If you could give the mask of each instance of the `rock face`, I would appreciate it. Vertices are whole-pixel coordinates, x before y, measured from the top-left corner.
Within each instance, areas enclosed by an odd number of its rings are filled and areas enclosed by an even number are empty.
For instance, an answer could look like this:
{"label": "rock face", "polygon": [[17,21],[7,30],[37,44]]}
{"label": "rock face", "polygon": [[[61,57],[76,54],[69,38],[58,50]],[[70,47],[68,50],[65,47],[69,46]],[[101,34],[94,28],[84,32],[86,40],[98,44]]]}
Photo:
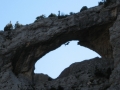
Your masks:
{"label": "rock face", "polygon": [[110,88],[109,78],[112,72],[113,68],[113,60],[108,59],[110,60],[108,60],[99,58],[93,58],[95,59],[87,60],[86,60],[82,62],[75,63],[71,65],[63,71],[57,79],[50,81],[42,83],[37,84],[36,89],[45,90],[106,90],[109,86]]}
{"label": "rock face", "polygon": [[[119,46],[120,40],[119,41],[120,33],[120,0],[111,0],[111,3],[106,6],[103,5],[94,7],[67,17],[62,19],[54,18],[46,18],[35,22],[12,31],[0,31],[0,86],[0,90],[119,90],[120,88],[120,80],[119,82],[120,76],[120,44]],[[95,58],[81,62],[75,63],[70,66],[63,71],[55,80],[46,75],[40,74],[34,74],[34,66],[37,60],[49,52],[57,48],[70,40],[79,40],[78,45],[86,47],[93,50],[99,54],[102,58]]]}

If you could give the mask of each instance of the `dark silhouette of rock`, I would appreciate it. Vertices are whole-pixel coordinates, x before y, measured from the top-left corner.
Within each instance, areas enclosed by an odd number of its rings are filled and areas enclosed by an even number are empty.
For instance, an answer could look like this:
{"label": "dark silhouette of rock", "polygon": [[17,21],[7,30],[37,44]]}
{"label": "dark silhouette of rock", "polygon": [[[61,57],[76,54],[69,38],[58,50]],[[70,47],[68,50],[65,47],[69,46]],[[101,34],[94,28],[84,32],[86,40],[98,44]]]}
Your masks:
{"label": "dark silhouette of rock", "polygon": [[86,60],[82,62],[78,62],[74,63],[68,67],[68,68],[64,70],[56,80],[49,82],[51,84],[47,84],[45,88],[43,89],[47,90],[47,87],[49,90],[51,86],[56,90],[58,90],[58,87],[63,87],[64,89],[65,90],[84,90],[84,88],[86,88],[85,90],[89,89],[92,90],[106,90],[106,89],[109,85],[110,87],[109,78],[113,70],[113,60],[108,59],[108,60],[106,59],[102,59],[97,57],[89,60]]}
{"label": "dark silhouette of rock", "polygon": [[[119,41],[120,33],[120,0],[111,0],[115,2],[109,4],[105,7],[102,5],[90,8],[88,10],[70,15],[65,18],[61,19],[55,18],[44,18],[33,23],[28,25],[23,26],[15,30],[7,31],[0,31],[0,90],[119,90],[120,88],[120,80],[119,82],[120,76],[120,40]],[[36,75],[34,72],[34,66],[38,59],[39,59],[46,54],[51,51],[57,48],[61,45],[72,40],[79,40],[78,45],[86,47],[98,53],[102,58],[95,58],[81,62],[74,63],[67,68],[55,79],[53,79],[46,75]]]}

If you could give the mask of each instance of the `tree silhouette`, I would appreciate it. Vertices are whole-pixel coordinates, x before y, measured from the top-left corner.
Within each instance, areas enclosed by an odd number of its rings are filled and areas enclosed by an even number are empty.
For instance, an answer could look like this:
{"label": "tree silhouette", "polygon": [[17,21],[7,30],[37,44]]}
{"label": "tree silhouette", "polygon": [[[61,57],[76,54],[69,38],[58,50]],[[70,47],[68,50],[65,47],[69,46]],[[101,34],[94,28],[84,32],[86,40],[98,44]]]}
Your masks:
{"label": "tree silhouette", "polygon": [[42,15],[35,18],[37,19],[33,22],[38,22],[36,21],[41,20],[47,17],[43,14]]}
{"label": "tree silhouette", "polygon": [[13,26],[10,20],[10,24],[9,22],[4,28],[4,31],[8,31],[13,30]]}
{"label": "tree silhouette", "polygon": [[98,3],[99,6],[104,4],[105,3],[101,1],[99,2]]}
{"label": "tree silhouette", "polygon": [[20,26],[24,26],[17,21],[14,28],[16,29],[22,27]]}
{"label": "tree silhouette", "polygon": [[47,17],[57,17],[57,15],[52,13]]}
{"label": "tree silhouette", "polygon": [[83,6],[80,11],[81,12],[88,9],[87,6]]}
{"label": "tree silhouette", "polygon": [[68,14],[72,15],[75,13],[71,12]]}

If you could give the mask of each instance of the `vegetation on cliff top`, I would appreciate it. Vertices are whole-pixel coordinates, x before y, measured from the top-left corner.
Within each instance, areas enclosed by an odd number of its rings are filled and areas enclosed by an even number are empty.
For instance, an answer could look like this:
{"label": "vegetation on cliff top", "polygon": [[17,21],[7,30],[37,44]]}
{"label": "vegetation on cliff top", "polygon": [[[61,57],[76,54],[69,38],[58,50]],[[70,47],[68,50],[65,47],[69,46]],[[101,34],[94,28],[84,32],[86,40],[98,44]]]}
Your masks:
{"label": "vegetation on cliff top", "polygon": [[4,27],[4,31],[10,31],[21,27],[24,26],[17,21],[15,24],[16,25],[12,25],[11,21]]}
{"label": "vegetation on cliff top", "polygon": [[[17,21],[15,25],[13,26],[11,22],[11,21],[4,27],[4,31],[8,31],[16,29],[21,27],[24,26]],[[65,18],[70,15],[71,15],[75,14],[72,12],[70,12],[68,16],[68,14],[61,14],[60,10],[59,12],[58,10],[58,15],[57,15],[53,13],[52,13],[47,17],[49,18],[56,17],[59,19]],[[111,0],[103,0],[99,2],[98,1],[98,5],[104,5],[105,7],[109,5],[111,2]],[[41,19],[47,18],[43,13],[42,15],[41,15],[35,18],[37,19],[33,22],[37,22],[39,20],[43,20]],[[83,6],[80,10],[80,12],[87,10],[89,8],[87,6]]]}

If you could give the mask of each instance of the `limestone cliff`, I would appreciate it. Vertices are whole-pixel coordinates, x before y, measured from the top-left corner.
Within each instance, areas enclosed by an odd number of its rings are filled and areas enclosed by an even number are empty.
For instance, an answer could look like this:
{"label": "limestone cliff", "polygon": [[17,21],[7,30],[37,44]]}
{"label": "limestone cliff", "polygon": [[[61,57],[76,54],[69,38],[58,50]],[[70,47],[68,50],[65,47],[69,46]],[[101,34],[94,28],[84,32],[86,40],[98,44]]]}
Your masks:
{"label": "limestone cliff", "polygon": [[[46,18],[35,22],[12,31],[0,31],[0,86],[0,90],[120,90],[120,80],[119,82],[120,75],[120,44],[119,46],[120,40],[119,41],[120,33],[120,0],[110,0],[113,2],[105,6],[103,5],[90,8],[84,11],[74,14],[62,19],[59,19],[55,17],[51,18]],[[72,64],[71,66],[67,68],[60,74],[58,78],[54,79],[50,78],[49,76],[45,75],[34,74],[34,66],[37,60],[39,59],[47,53],[57,48],[66,42],[71,40],[79,40],[78,44],[91,49],[100,54],[102,58],[96,58],[77,63]]]}

